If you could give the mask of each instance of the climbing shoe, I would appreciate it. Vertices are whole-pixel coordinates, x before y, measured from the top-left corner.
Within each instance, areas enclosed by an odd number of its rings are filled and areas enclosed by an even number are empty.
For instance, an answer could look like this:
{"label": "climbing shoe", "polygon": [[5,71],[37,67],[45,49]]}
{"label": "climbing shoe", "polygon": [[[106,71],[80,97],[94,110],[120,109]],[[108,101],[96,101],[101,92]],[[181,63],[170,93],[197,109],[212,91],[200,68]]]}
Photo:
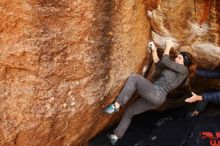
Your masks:
{"label": "climbing shoe", "polygon": [[111,104],[107,106],[103,111],[103,112],[108,114],[112,114],[119,111],[119,108],[116,108],[114,104]]}
{"label": "climbing shoe", "polygon": [[112,145],[116,145],[116,143],[118,139],[113,136],[115,135],[111,134],[106,135],[108,136],[108,138],[110,141]]}

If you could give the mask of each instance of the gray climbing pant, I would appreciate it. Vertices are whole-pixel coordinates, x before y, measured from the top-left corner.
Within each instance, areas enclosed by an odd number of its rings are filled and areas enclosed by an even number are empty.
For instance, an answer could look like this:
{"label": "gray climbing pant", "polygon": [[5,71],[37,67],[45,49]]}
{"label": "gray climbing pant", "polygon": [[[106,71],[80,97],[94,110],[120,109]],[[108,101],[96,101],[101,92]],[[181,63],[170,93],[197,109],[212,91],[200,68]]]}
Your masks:
{"label": "gray climbing pant", "polygon": [[124,134],[131,122],[131,120],[133,116],[144,112],[149,110],[158,108],[165,100],[166,96],[157,86],[153,84],[142,76],[136,74],[132,74],[128,79],[124,87],[120,93],[116,101],[122,106],[127,103],[127,102],[132,96],[135,91],[142,97],[140,98],[139,98],[131,105],[127,108],[119,124],[114,131],[114,134],[119,138],[121,138]]}

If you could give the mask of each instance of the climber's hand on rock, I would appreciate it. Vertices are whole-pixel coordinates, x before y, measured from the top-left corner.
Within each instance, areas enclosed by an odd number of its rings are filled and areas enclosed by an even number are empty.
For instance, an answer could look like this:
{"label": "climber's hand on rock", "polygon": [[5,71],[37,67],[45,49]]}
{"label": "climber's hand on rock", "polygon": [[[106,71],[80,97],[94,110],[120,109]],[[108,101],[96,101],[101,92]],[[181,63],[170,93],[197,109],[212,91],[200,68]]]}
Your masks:
{"label": "climber's hand on rock", "polygon": [[153,52],[157,52],[157,49],[153,41],[149,42],[148,46],[149,50]]}
{"label": "climber's hand on rock", "polygon": [[147,12],[147,16],[150,18],[154,17],[153,16],[153,12],[149,10]]}

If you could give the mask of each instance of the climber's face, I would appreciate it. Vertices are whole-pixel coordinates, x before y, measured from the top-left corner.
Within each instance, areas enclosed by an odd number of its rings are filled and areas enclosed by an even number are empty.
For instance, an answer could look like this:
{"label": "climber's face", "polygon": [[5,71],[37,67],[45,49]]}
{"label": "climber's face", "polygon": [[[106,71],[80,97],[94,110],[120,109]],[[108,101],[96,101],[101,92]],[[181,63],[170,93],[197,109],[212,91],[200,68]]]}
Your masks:
{"label": "climber's face", "polygon": [[184,60],[182,55],[180,54],[179,53],[175,59],[175,61],[177,64],[181,64],[184,65]]}

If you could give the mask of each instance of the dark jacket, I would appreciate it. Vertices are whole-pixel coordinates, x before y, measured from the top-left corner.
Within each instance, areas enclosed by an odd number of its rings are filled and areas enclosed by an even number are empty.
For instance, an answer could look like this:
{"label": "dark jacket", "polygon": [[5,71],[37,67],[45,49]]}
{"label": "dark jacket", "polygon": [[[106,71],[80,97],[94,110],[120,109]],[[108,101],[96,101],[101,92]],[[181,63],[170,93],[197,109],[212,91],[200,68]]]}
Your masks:
{"label": "dark jacket", "polygon": [[[202,93],[203,100],[206,101],[211,102],[220,103],[220,91],[216,91],[212,92],[208,92]],[[209,78],[216,79],[220,79],[220,71],[211,71],[201,70],[197,70],[196,73],[197,77],[198,76]]]}

